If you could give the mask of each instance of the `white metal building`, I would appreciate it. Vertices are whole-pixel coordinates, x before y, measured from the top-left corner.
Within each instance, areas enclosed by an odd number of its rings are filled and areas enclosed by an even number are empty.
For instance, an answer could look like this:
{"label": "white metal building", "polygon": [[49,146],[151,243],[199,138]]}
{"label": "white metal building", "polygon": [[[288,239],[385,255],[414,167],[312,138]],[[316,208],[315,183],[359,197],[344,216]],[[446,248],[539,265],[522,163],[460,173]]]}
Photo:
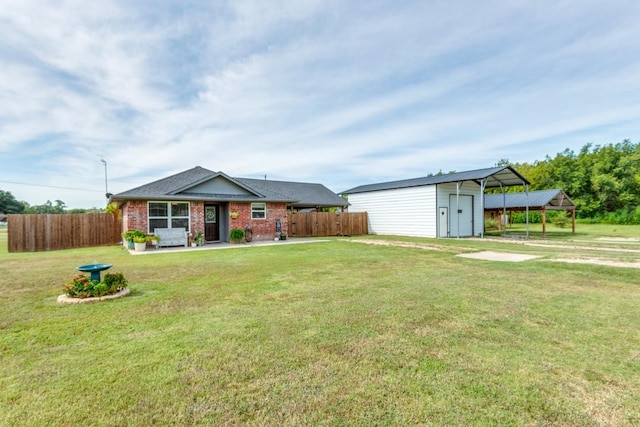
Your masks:
{"label": "white metal building", "polygon": [[486,188],[505,188],[511,186],[521,185],[527,188],[529,182],[510,166],[501,166],[492,168],[374,184],[363,185],[342,192],[348,199],[350,212],[368,212],[369,224],[369,232],[373,234],[414,236],[419,237],[454,237],[481,236],[484,231],[484,192]]}

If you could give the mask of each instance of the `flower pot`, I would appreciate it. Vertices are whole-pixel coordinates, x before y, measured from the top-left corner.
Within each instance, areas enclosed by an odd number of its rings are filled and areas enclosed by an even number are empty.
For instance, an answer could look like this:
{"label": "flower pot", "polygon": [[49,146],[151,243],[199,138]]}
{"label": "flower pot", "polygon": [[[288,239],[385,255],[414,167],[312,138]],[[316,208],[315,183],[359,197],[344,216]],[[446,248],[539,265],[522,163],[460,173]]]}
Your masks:
{"label": "flower pot", "polygon": [[135,242],[134,245],[135,251],[145,251],[146,247],[146,242],[140,243]]}

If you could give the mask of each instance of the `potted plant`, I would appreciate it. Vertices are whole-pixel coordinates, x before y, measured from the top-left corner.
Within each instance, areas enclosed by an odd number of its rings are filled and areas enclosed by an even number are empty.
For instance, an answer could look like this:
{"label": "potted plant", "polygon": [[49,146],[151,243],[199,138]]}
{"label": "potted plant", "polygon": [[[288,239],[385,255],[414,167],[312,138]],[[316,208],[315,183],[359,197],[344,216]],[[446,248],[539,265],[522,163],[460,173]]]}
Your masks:
{"label": "potted plant", "polygon": [[232,219],[236,219],[239,215],[240,214],[236,211],[232,211],[234,212],[230,212],[230,216]]}
{"label": "potted plant", "polygon": [[199,246],[203,245],[204,241],[203,235],[200,231],[196,231],[193,236],[192,247]]}
{"label": "potted plant", "polygon": [[143,251],[146,249],[147,237],[146,235],[140,236],[138,235],[133,238],[135,251]]}
{"label": "potted plant", "polygon": [[240,243],[243,239],[245,235],[245,233],[243,229],[239,228],[234,228],[230,230],[230,240],[234,242],[235,243]]}
{"label": "potted plant", "polygon": [[130,249],[133,249],[133,230],[130,230],[123,233],[122,234],[122,242],[124,246]]}
{"label": "potted plant", "polygon": [[136,229],[132,230],[129,230],[123,233],[122,232],[123,241],[123,245],[126,241],[126,246],[130,249],[134,249],[134,241],[136,237],[139,238],[146,238],[146,234],[139,230],[134,230]]}
{"label": "potted plant", "polygon": [[280,236],[280,240],[286,240],[287,238],[287,234],[285,233],[281,233]]}
{"label": "potted plant", "polygon": [[159,235],[152,234],[148,236],[148,240],[153,246],[157,248],[159,243],[161,239]]}

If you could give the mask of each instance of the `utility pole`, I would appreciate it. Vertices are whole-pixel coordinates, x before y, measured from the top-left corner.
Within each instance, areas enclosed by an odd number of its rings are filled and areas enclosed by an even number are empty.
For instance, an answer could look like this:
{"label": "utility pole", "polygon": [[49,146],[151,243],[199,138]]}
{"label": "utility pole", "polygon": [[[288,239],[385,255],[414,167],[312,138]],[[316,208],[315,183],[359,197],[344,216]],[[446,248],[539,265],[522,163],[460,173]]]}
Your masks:
{"label": "utility pole", "polygon": [[107,200],[107,205],[109,201],[108,183],[107,176],[107,164],[106,160],[102,159],[101,158],[101,162],[104,164],[105,182],[105,196]]}

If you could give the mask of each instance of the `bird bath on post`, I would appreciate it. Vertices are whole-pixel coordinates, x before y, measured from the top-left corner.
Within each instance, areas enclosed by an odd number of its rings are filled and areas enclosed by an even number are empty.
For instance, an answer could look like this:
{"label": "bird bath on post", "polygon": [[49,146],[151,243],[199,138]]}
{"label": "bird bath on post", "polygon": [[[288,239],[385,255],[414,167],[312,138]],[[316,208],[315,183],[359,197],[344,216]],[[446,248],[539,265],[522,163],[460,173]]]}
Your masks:
{"label": "bird bath on post", "polygon": [[108,269],[112,267],[112,264],[99,264],[90,264],[77,267],[77,270],[84,272],[91,272],[91,281],[96,281],[100,282],[101,280],[100,276],[100,272]]}

